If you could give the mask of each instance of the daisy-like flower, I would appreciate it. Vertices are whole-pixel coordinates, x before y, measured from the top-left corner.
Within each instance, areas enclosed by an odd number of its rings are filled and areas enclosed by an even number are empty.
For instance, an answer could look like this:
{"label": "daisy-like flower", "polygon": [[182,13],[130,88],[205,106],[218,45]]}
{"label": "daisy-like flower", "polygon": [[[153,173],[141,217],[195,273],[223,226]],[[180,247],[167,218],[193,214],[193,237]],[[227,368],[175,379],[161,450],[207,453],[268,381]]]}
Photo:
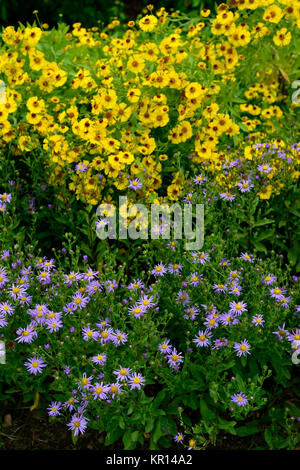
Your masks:
{"label": "daisy-like flower", "polygon": [[230,313],[225,313],[224,314],[220,316],[220,320],[223,326],[231,326],[236,324],[237,322],[238,324],[238,320],[235,316],[234,313]]}
{"label": "daisy-like flower", "polygon": [[141,385],[142,387],[145,383],[145,378],[139,373],[134,373],[130,376],[129,377],[128,382],[131,387],[130,386],[130,390],[132,390],[136,388],[139,390],[141,389]]}
{"label": "daisy-like flower", "polygon": [[240,301],[238,302],[230,302],[230,308],[229,313],[234,313],[232,314],[240,315],[245,311],[247,311],[247,303]]}
{"label": "daisy-like flower", "polygon": [[82,377],[79,383],[78,384],[81,388],[86,389],[90,389],[91,385],[91,381],[93,380],[93,376],[87,377],[87,374],[85,373],[83,373]]}
{"label": "daisy-like flower", "polygon": [[64,404],[64,405],[68,410],[70,412],[74,411],[76,409],[74,405],[76,403],[78,403],[78,400],[73,397],[70,397]]}
{"label": "daisy-like flower", "polygon": [[98,341],[99,340],[101,344],[105,344],[111,342],[109,341],[113,341],[113,337],[114,333],[112,329],[113,328],[104,328],[100,333],[98,337]]}
{"label": "daisy-like flower", "polygon": [[265,163],[264,164],[258,165],[257,169],[258,169],[259,172],[267,174],[271,172],[273,169],[273,167],[269,167],[271,166]]}
{"label": "daisy-like flower", "polygon": [[206,180],[207,182],[207,177],[204,177],[201,172],[201,174],[195,177],[193,181],[195,185],[200,185],[204,183]]}
{"label": "daisy-like flower", "polygon": [[146,294],[143,294],[138,301],[138,305],[139,303],[143,308],[148,309],[153,307],[157,304],[154,302],[153,301],[153,296],[150,296]]}
{"label": "daisy-like flower", "polygon": [[179,432],[178,431],[177,435],[174,436],[174,441],[178,443],[182,443],[184,439],[185,435]]}
{"label": "daisy-like flower", "polygon": [[74,310],[75,312],[77,308],[76,305],[75,306],[73,302],[72,302],[63,307],[64,312],[67,314],[73,314]]}
{"label": "daisy-like flower", "polygon": [[139,303],[136,303],[128,309],[129,313],[135,317],[135,318],[139,319],[143,317],[145,312],[146,312],[146,308],[138,302]]}
{"label": "daisy-like flower", "polygon": [[117,381],[128,381],[129,378],[131,373],[131,369],[120,366],[120,368],[112,373],[117,376]]}
{"label": "daisy-like flower", "polygon": [[155,266],[153,270],[151,272],[155,277],[159,277],[165,275],[167,271],[166,267],[160,262],[159,264]]}
{"label": "daisy-like flower", "polygon": [[210,257],[208,253],[204,252],[192,252],[191,255],[193,259],[193,263],[199,263],[202,265],[203,265],[210,260]]}
{"label": "daisy-like flower", "polygon": [[73,431],[74,431],[74,436],[76,436],[80,433],[79,432],[83,435],[87,427],[87,424],[88,420],[83,415],[76,413],[72,418],[70,423],[67,424],[68,427]]}
{"label": "daisy-like flower", "polygon": [[213,287],[214,291],[215,289],[216,294],[220,294],[221,293],[226,292],[227,288],[227,286],[228,285],[220,283],[222,284],[214,284]]}
{"label": "daisy-like flower", "polygon": [[276,288],[270,289],[270,296],[271,298],[275,298],[277,300],[281,300],[284,296],[286,292],[286,289],[284,288],[274,287]]}
{"label": "daisy-like flower", "polygon": [[26,295],[26,293],[25,289],[17,285],[15,285],[13,284],[10,289],[9,292],[13,300],[16,300],[20,297],[18,296],[22,296]]}
{"label": "daisy-like flower", "polygon": [[176,264],[169,264],[168,268],[168,272],[172,274],[180,274],[180,273],[182,269],[182,265],[179,263],[180,264],[174,263]]}
{"label": "daisy-like flower", "polygon": [[117,383],[113,383],[109,385],[108,386],[108,392],[111,396],[113,398],[123,392],[122,387],[122,385],[120,383],[116,382]]}
{"label": "daisy-like flower", "polygon": [[87,272],[83,274],[82,275],[82,279],[84,279],[90,281],[91,281],[98,277],[99,272],[97,271],[93,271],[92,268],[89,268]]}
{"label": "daisy-like flower", "polygon": [[96,341],[99,335],[99,333],[98,332],[94,330],[89,328],[90,327],[84,327],[82,331],[82,333],[84,341],[88,341],[92,339]]}
{"label": "daisy-like flower", "polygon": [[287,336],[288,332],[289,331],[285,329],[285,322],[282,327],[278,326],[278,331],[273,332],[271,332],[277,336],[277,339],[281,341],[283,338]]}
{"label": "daisy-like flower", "polygon": [[237,184],[241,192],[241,193],[248,192],[254,187],[254,184],[253,184],[248,180],[243,179],[238,183]]}
{"label": "daisy-like flower", "polygon": [[238,296],[242,293],[241,292],[242,287],[236,284],[235,284],[231,286],[229,290],[229,293],[234,295]]}
{"label": "daisy-like flower", "polygon": [[254,262],[254,256],[251,254],[245,253],[241,253],[240,259],[242,259],[249,262]]}
{"label": "daisy-like flower", "polygon": [[262,283],[266,285],[271,285],[275,282],[277,281],[277,277],[272,275],[272,274],[269,273],[268,275],[263,277]]}
{"label": "daisy-like flower", "polygon": [[202,275],[198,275],[198,273],[192,273],[190,276],[190,282],[194,287],[198,285],[200,281],[200,280],[202,277]]}
{"label": "daisy-like flower", "polygon": [[239,394],[235,394],[231,396],[231,401],[235,403],[239,406],[241,406],[243,407],[247,405],[248,401],[248,399],[246,395],[241,392]]}
{"label": "daisy-like flower", "polygon": [[103,366],[105,363],[107,359],[107,356],[104,354],[99,354],[97,355],[92,357],[92,362],[98,365]]}
{"label": "daisy-like flower", "polygon": [[61,320],[59,319],[47,319],[46,322],[46,327],[50,332],[51,333],[56,332],[61,328],[63,327],[63,324]]}
{"label": "daisy-like flower", "polygon": [[118,347],[119,345],[124,344],[128,341],[127,336],[128,338],[128,334],[125,333],[120,331],[121,330],[117,329],[116,330],[113,336],[113,340],[114,344]]}
{"label": "daisy-like flower", "polygon": [[92,280],[86,287],[86,291],[88,295],[92,295],[96,293],[97,292],[102,290],[102,286],[100,282],[96,280],[94,281]]}
{"label": "daisy-like flower", "polygon": [[81,309],[85,307],[89,303],[90,299],[89,297],[85,297],[80,293],[82,292],[77,292],[73,295],[72,300],[73,298],[73,305],[75,305],[77,309],[78,307]]}
{"label": "daisy-like flower", "polygon": [[115,280],[109,280],[105,282],[106,286],[107,293],[114,292],[114,291],[118,286]]}
{"label": "daisy-like flower", "polygon": [[278,299],[278,303],[281,303],[279,304],[286,308],[289,308],[289,303],[291,299],[291,296],[287,297],[282,297],[279,301]]}
{"label": "daisy-like flower", "polygon": [[209,332],[209,330],[204,330],[206,331],[200,330],[198,331],[198,335],[191,341],[195,343],[197,347],[208,347],[210,343],[210,338],[212,337],[212,333]]}
{"label": "daisy-like flower", "polygon": [[216,349],[217,350],[228,345],[228,340],[225,338],[219,338],[215,340],[213,345],[212,348],[212,349]]}
{"label": "daisy-like flower", "polygon": [[250,354],[250,351],[251,347],[248,341],[246,339],[240,343],[238,343],[236,342],[233,347],[236,350],[238,358],[239,357],[247,355],[245,354]]}
{"label": "daisy-like flower", "polygon": [[109,326],[111,321],[108,317],[104,318],[103,318],[99,320],[99,323],[96,323],[96,326],[101,330],[99,331],[103,331],[106,327],[107,328],[108,324]]}
{"label": "daisy-like flower", "polygon": [[9,315],[9,316],[13,314],[15,307],[14,307],[10,304],[7,302],[2,302],[4,303],[0,303],[0,313],[3,313],[5,315]]}
{"label": "daisy-like flower", "polygon": [[263,325],[265,321],[263,318],[263,315],[259,314],[252,317],[252,323],[256,325],[257,326],[263,326]]}
{"label": "daisy-like flower", "polygon": [[100,218],[96,221],[96,229],[102,229],[109,224],[109,220]]}
{"label": "daisy-like flower", "polygon": [[160,344],[159,343],[158,350],[163,354],[170,354],[172,350],[172,346],[168,343],[170,343],[170,340],[168,339],[166,340]]}
{"label": "daisy-like flower", "polygon": [[144,288],[144,285],[142,281],[138,279],[134,279],[136,280],[132,280],[134,281],[128,285],[127,289],[131,290],[135,290]]}
{"label": "daisy-like flower", "polygon": [[169,354],[166,356],[168,361],[169,366],[175,370],[179,369],[180,365],[183,361],[184,359],[181,352],[178,353],[175,347],[173,349],[170,354]]}
{"label": "daisy-like flower", "polygon": [[19,328],[17,331],[18,337],[17,335],[16,341],[19,343],[25,343],[29,344],[36,339],[38,335],[32,324],[31,324],[24,328]]}
{"label": "daisy-like flower", "polygon": [[300,347],[300,329],[294,329],[296,330],[292,330],[291,333],[287,333],[287,337],[288,341],[292,342],[296,348]]}
{"label": "daisy-like flower", "polygon": [[221,192],[220,197],[222,200],[229,201],[233,201],[235,199],[236,195],[233,194],[228,191],[229,192],[222,193]]}
{"label": "daisy-like flower", "polygon": [[188,305],[190,302],[190,298],[187,292],[185,291],[180,290],[177,295],[176,300],[181,302],[183,306]]}
{"label": "daisy-like flower", "polygon": [[81,274],[79,273],[71,272],[69,275],[65,274],[63,275],[64,281],[67,285],[69,287],[73,284],[78,282],[81,278]]}
{"label": "daisy-like flower", "polygon": [[60,410],[62,405],[61,402],[52,402],[48,408],[47,408],[49,417],[50,416],[59,416],[61,413],[58,411]]}
{"label": "daisy-like flower", "polygon": [[204,322],[204,324],[207,328],[209,330],[213,329],[218,327],[218,319],[213,315],[215,314],[209,314]]}
{"label": "daisy-like flower", "polygon": [[197,308],[195,307],[190,307],[186,309],[185,312],[184,318],[187,320],[192,320],[193,322],[198,314],[199,316],[199,312]]}
{"label": "daisy-like flower", "polygon": [[137,190],[142,188],[143,185],[141,181],[137,178],[133,180],[129,180],[128,190],[129,189],[133,189],[131,190],[137,191]]}
{"label": "daisy-like flower", "polygon": [[34,356],[34,357],[27,360],[24,364],[29,372],[32,374],[36,375],[38,373],[42,373],[42,369],[47,366],[46,365],[44,361],[38,357]]}

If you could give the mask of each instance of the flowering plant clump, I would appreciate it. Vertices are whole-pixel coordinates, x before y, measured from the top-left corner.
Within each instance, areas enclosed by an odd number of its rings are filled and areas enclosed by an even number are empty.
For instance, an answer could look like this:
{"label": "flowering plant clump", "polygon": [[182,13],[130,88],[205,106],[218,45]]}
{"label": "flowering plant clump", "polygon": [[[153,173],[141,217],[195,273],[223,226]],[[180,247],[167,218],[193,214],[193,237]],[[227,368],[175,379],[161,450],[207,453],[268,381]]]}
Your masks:
{"label": "flowering plant clump", "polygon": [[[36,26],[6,27],[2,33],[1,77],[6,85],[7,102],[0,105],[1,151],[26,161],[39,160],[44,180],[58,188],[62,200],[67,201],[72,191],[83,202],[95,205],[102,201],[108,201],[130,186],[145,201],[166,196],[177,201],[187,177],[206,163],[212,178],[230,183],[222,164],[223,160],[233,160],[228,145],[238,150],[247,137],[250,144],[245,149],[245,159],[252,157],[251,144],[280,136],[280,150],[288,152],[292,178],[298,178],[296,150],[289,151],[296,117],[297,104],[290,102],[291,82],[298,77],[295,49],[299,41],[299,9],[294,0],[274,1],[258,0],[254,2],[233,2],[231,6],[220,4],[214,18],[207,9],[201,12],[200,18],[185,19],[179,14],[170,15],[162,8],[122,27],[92,28],[88,30],[79,23],[74,23],[72,29],[63,24],[49,31]],[[272,181],[261,194],[263,199],[273,191]],[[275,168],[269,180],[277,173]],[[277,183],[275,191],[281,190]]]}
{"label": "flowering plant clump", "polygon": [[[178,245],[175,251],[169,248],[160,264],[151,267],[148,274],[125,283],[121,270],[113,277],[111,254],[106,268],[101,274],[89,267],[79,271],[77,261],[65,272],[58,266],[59,260],[29,256],[7,250],[1,254],[1,275],[0,308],[1,336],[7,346],[7,365],[0,369],[2,379],[11,389],[22,390],[26,401],[39,394],[49,397],[48,416],[64,421],[75,438],[89,427],[105,432],[107,445],[122,437],[125,448],[130,449],[150,438],[150,447],[170,446],[170,440],[182,426],[201,447],[213,439],[209,430],[211,416],[219,413],[220,430],[227,417],[230,433],[239,435],[238,423],[257,410],[266,411],[271,395],[269,388],[262,386],[266,380],[278,388],[291,379],[292,362],[290,355],[295,349],[295,342],[300,345],[297,297],[297,284],[290,286],[290,275],[279,269],[273,258],[264,262],[251,254],[241,253],[235,260],[222,257],[222,246],[218,243],[205,251],[196,251],[186,256]],[[188,417],[188,409],[196,410],[200,399],[200,423]],[[155,399],[148,391],[153,386],[159,392]]]}

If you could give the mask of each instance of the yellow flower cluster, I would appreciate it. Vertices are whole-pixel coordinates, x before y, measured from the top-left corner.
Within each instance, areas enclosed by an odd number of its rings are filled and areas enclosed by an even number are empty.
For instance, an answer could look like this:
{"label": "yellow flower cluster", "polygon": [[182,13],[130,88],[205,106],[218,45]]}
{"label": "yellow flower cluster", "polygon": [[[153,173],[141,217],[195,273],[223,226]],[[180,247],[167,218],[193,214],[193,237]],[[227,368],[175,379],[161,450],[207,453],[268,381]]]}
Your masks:
{"label": "yellow flower cluster", "polygon": [[[175,201],[181,194],[190,171],[195,171],[204,163],[213,176],[221,171],[228,145],[241,146],[247,136],[253,141],[274,136],[282,124],[284,95],[281,86],[282,76],[289,73],[284,63],[289,52],[281,52],[287,45],[292,52],[299,41],[300,11],[300,0],[232,0],[230,7],[224,4],[218,6],[215,18],[211,18],[211,11],[204,9],[201,13],[201,22],[197,19],[186,24],[179,14],[169,15],[163,7],[155,13],[153,9],[135,22],[131,20],[125,30],[117,19],[101,32],[97,27],[88,30],[76,22],[71,31],[64,27],[47,31],[34,26],[19,28],[8,27],[3,30],[0,60],[1,79],[6,83],[6,104],[0,104],[0,150],[9,151],[18,156],[29,152],[33,156],[43,153],[51,184],[67,188],[87,204],[98,204],[102,201],[109,201],[116,192],[125,190],[131,180],[138,178],[143,186],[132,195],[150,201],[165,197]],[[251,54],[262,54],[261,64],[254,64],[251,73]],[[275,57],[274,64],[263,62]],[[291,57],[289,63],[292,68],[295,60]]]}

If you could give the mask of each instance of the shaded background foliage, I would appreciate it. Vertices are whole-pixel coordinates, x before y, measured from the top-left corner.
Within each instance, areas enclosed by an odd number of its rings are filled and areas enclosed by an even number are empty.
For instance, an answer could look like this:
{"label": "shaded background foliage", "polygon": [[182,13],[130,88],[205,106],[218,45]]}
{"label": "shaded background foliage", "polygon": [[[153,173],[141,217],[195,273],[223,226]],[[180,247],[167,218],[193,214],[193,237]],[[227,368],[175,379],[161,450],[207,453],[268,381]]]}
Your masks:
{"label": "shaded background foliage", "polygon": [[[26,22],[32,23],[35,18],[33,11],[38,9],[40,22],[47,22],[51,28],[56,25],[60,18],[66,23],[71,24],[78,21],[82,22],[84,27],[91,27],[96,25],[98,21],[105,23],[116,17],[121,21],[126,21],[135,18],[149,2],[157,8],[164,7],[169,11],[172,9],[177,10],[191,14],[198,15],[200,8],[204,7],[213,9],[215,5],[221,3],[221,1],[207,0],[168,0],[164,1],[158,0],[151,1],[143,0],[125,0],[127,1],[115,0],[109,3],[105,0],[64,0],[62,3],[61,0],[2,0],[0,3],[0,22],[1,26],[6,26],[11,25],[18,26],[18,23],[26,24]],[[62,14],[62,18],[58,15]]]}

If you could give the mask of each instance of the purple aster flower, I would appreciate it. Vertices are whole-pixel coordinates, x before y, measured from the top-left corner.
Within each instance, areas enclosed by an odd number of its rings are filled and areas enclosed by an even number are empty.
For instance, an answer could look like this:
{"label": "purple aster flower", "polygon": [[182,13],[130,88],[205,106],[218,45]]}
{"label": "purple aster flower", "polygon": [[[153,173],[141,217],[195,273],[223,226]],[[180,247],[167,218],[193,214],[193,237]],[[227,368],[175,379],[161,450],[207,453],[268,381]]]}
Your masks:
{"label": "purple aster flower", "polygon": [[142,387],[145,383],[145,378],[139,373],[133,373],[129,378],[128,382],[131,387],[130,386],[130,390],[132,390],[136,388],[139,390],[141,389],[141,385]]}
{"label": "purple aster flower", "polygon": [[227,288],[227,286],[228,285],[220,283],[222,284],[214,284],[213,287],[214,291],[215,289],[216,294],[220,294],[222,291],[222,293],[226,292]]}
{"label": "purple aster flower", "polygon": [[74,431],[74,436],[76,436],[80,433],[79,432],[82,434],[84,433],[87,427],[87,422],[88,420],[83,415],[76,413],[72,418],[70,423],[66,425],[73,431]]}
{"label": "purple aster flower", "polygon": [[168,339],[166,340],[160,344],[159,343],[158,350],[163,354],[170,354],[172,350],[172,346],[168,343],[170,343],[170,340]]}
{"label": "purple aster flower", "polygon": [[117,381],[128,381],[129,378],[131,373],[131,369],[120,366],[120,368],[112,373],[117,376]]}
{"label": "purple aster flower", "polygon": [[52,402],[50,406],[47,408],[49,417],[50,416],[56,416],[60,415],[60,413],[59,411],[62,405],[61,402]]}
{"label": "purple aster flower", "polygon": [[98,365],[103,366],[105,363],[107,359],[107,356],[104,354],[99,354],[97,355],[92,357],[92,362]]}
{"label": "purple aster flower", "polygon": [[152,274],[156,277],[163,276],[167,271],[167,270],[164,265],[163,265],[161,261],[159,264],[155,266],[151,273]]}
{"label": "purple aster flower", "polygon": [[100,383],[96,382],[94,386],[90,390],[93,395],[94,399],[95,400],[99,398],[99,399],[103,400],[107,399],[107,393],[109,388],[108,386],[103,384],[103,382]]}
{"label": "purple aster flower", "polygon": [[263,325],[265,321],[264,319],[263,321],[263,315],[259,314],[252,317],[252,323],[259,326],[263,326]]}
{"label": "purple aster flower", "polygon": [[192,306],[193,307],[190,307],[185,310],[185,314],[184,317],[186,320],[190,320],[194,321],[197,315],[199,315],[199,311],[196,307]]}
{"label": "purple aster flower", "polygon": [[95,340],[97,340],[99,333],[96,331],[88,327],[84,327],[82,331],[82,333],[84,341],[88,341],[92,339]]}
{"label": "purple aster flower", "polygon": [[286,292],[286,289],[284,288],[274,287],[276,288],[270,289],[270,294],[271,298],[275,298],[277,300],[281,300],[284,296]]}
{"label": "purple aster flower", "polygon": [[203,184],[206,180],[207,182],[207,177],[203,177],[202,172],[201,174],[195,177],[193,181],[195,185]]}
{"label": "purple aster flower", "polygon": [[236,195],[233,194],[228,191],[229,192],[222,193],[221,192],[220,197],[222,200],[229,201],[233,201],[235,199]]}
{"label": "purple aster flower", "polygon": [[247,311],[247,303],[240,301],[238,302],[230,302],[230,308],[229,312],[237,315],[241,315],[244,311]]}
{"label": "purple aster flower", "polygon": [[249,262],[254,262],[254,258],[252,254],[244,253],[242,253],[240,257],[240,259],[242,259]]}
{"label": "purple aster flower", "polygon": [[34,357],[27,360],[24,364],[29,372],[32,374],[36,375],[38,373],[36,372],[42,373],[42,368],[45,367],[46,367],[46,365],[43,360],[38,357],[34,356]]}
{"label": "purple aster flower", "polygon": [[109,385],[108,393],[110,393],[111,397],[114,398],[119,394],[123,392],[122,387],[123,386],[119,383],[117,382]]}
{"label": "purple aster flower", "polygon": [[85,307],[89,303],[90,299],[89,297],[85,297],[79,292],[77,292],[73,295],[72,300],[73,298],[73,303],[76,307],[77,309],[78,307],[81,309]]}
{"label": "purple aster flower", "polygon": [[276,335],[278,340],[282,340],[283,338],[287,336],[288,332],[289,331],[285,329],[285,322],[282,327],[278,326],[278,331],[272,332],[272,333]]}
{"label": "purple aster flower", "polygon": [[182,266],[183,265],[175,263],[177,264],[169,264],[168,268],[168,272],[172,274],[180,274],[180,273],[182,269]]}
{"label": "purple aster flower", "polygon": [[248,192],[254,187],[254,184],[253,184],[248,180],[243,179],[238,183],[237,184],[241,192],[241,193]]}
{"label": "purple aster flower", "polygon": [[234,313],[230,312],[226,313],[224,313],[224,314],[220,316],[220,320],[223,326],[230,326],[234,325],[238,323],[238,319],[236,318]]}
{"label": "purple aster flower", "polygon": [[146,312],[146,308],[142,305],[139,303],[135,303],[133,306],[129,307],[128,312],[136,318],[139,319],[143,317],[145,312]]}
{"label": "purple aster flower", "polygon": [[183,306],[188,305],[190,302],[190,298],[187,292],[185,291],[180,290],[177,295],[176,300],[181,302]]}
{"label": "purple aster flower", "polygon": [[142,188],[143,185],[141,181],[137,178],[133,180],[129,180],[128,190],[129,189],[133,189],[131,190],[137,191],[137,190]]}
{"label": "purple aster flower", "polygon": [[269,273],[268,275],[263,277],[262,283],[266,285],[271,285],[275,282],[277,281],[277,277],[272,275],[272,274]]}
{"label": "purple aster flower", "polygon": [[215,340],[213,345],[212,348],[212,349],[216,349],[217,350],[228,345],[228,340],[225,338],[220,338]]}
{"label": "purple aster flower", "polygon": [[166,356],[168,361],[169,366],[175,370],[177,370],[180,366],[184,359],[181,352],[178,353],[175,347],[173,349],[170,354],[169,354]]}
{"label": "purple aster flower", "polygon": [[195,343],[197,347],[208,347],[210,343],[210,338],[212,337],[212,333],[208,332],[210,331],[206,329],[205,331],[201,330],[198,331],[198,335],[191,341]]}
{"label": "purple aster flower", "polygon": [[248,401],[248,399],[246,395],[241,392],[239,394],[235,394],[231,396],[231,400],[239,406],[243,406],[243,407],[247,405]]}
{"label": "purple aster flower", "polygon": [[179,431],[175,437],[174,435],[174,441],[178,443],[182,443],[182,440],[183,442],[185,435],[181,433]]}
{"label": "purple aster flower", "polygon": [[239,357],[247,355],[245,354],[250,354],[249,350],[250,352],[251,347],[248,341],[246,339],[240,343],[238,343],[236,342],[233,347],[236,350],[238,358]]}
{"label": "purple aster flower", "polygon": [[127,336],[128,338],[128,334],[125,333],[120,331],[121,330],[117,329],[116,330],[113,337],[113,341],[116,346],[118,346],[122,344],[124,344],[128,341]]}

